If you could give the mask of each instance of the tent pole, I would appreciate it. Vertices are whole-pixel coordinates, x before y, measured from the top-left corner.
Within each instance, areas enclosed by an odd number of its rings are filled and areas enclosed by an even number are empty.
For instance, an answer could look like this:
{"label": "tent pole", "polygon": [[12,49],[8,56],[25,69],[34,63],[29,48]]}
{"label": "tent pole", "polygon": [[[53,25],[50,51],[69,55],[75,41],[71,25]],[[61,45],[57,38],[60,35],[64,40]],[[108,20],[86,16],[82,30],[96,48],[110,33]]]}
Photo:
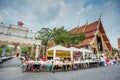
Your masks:
{"label": "tent pole", "polygon": [[53,53],[53,60],[55,60],[56,54],[56,50],[54,48]]}

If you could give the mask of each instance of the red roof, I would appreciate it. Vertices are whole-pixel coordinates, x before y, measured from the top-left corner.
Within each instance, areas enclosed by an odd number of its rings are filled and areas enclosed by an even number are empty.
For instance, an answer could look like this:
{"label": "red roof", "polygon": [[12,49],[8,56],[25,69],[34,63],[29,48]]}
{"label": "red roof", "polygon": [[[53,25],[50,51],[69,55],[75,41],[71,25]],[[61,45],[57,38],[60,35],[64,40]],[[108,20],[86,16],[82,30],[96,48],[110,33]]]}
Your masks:
{"label": "red roof", "polygon": [[92,38],[85,39],[84,41],[74,47],[79,47],[77,48],[82,47],[89,45],[89,44],[93,39],[95,37],[90,37]]}
{"label": "red roof", "polygon": [[120,38],[118,38],[118,48],[120,48]]}
{"label": "red roof", "polygon": [[90,24],[86,25],[88,24],[81,26],[83,27],[77,27],[69,31],[70,32],[74,34],[74,33],[79,34],[80,32],[84,32],[86,37],[86,39],[81,43],[75,46],[77,47],[81,47],[89,45],[89,44],[93,39],[95,35],[95,33],[97,29],[98,23],[100,21],[95,21],[97,22],[94,22]]}
{"label": "red roof", "polygon": [[112,47],[107,37],[102,24],[100,20],[94,22],[93,23],[84,25],[80,27],[78,26],[75,28],[69,31],[70,32],[74,34],[74,33],[79,34],[80,32],[84,32],[86,37],[86,39],[82,42],[81,43],[76,45],[75,47],[81,47],[88,46],[95,36],[96,31],[99,29],[100,31],[103,35],[102,34],[104,41],[105,41],[107,46],[109,49],[110,51],[112,48]]}
{"label": "red roof", "polygon": [[87,38],[94,37],[94,35],[96,31],[91,31],[93,32],[85,33],[85,37]]}
{"label": "red roof", "polygon": [[99,21],[95,21],[97,22],[94,22],[90,24],[86,25],[85,31],[83,32],[88,33],[92,31],[96,31],[97,29],[97,28]]}

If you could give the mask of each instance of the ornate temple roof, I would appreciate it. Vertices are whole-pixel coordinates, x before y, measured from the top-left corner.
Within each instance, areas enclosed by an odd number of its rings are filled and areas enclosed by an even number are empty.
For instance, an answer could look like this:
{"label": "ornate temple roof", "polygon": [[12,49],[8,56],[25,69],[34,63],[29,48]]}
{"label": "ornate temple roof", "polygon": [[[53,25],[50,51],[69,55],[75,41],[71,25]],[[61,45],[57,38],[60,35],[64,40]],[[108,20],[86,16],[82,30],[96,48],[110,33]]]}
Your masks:
{"label": "ornate temple roof", "polygon": [[103,40],[104,40],[109,50],[113,49],[112,48],[111,43],[110,45],[109,39],[108,39],[102,24],[101,20],[100,19],[92,23],[84,25],[80,27],[78,26],[68,32],[71,32],[73,34],[79,34],[81,32],[85,33],[86,39],[82,42],[81,43],[76,45],[75,47],[82,47],[90,45],[93,41],[96,35],[97,35],[98,29],[102,34]]}

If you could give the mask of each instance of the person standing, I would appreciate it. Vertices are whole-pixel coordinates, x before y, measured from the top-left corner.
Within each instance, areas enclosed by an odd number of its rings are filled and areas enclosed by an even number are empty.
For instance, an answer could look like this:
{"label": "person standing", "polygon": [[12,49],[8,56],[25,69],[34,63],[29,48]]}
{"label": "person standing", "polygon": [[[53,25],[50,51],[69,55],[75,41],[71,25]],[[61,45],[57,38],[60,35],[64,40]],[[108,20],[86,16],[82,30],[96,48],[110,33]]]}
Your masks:
{"label": "person standing", "polygon": [[110,64],[110,59],[108,58],[106,58],[106,66],[109,66]]}
{"label": "person standing", "polygon": [[100,66],[103,67],[105,66],[105,62],[103,56],[101,56],[100,59]]}

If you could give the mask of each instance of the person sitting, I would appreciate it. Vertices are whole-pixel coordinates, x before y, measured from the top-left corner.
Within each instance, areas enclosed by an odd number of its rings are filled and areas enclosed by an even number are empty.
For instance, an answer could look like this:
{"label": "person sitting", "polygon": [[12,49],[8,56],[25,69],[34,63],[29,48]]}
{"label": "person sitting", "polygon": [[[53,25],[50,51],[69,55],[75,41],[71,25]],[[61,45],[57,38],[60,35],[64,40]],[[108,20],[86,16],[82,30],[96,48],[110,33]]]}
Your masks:
{"label": "person sitting", "polygon": [[36,59],[33,66],[34,66],[35,71],[40,71],[40,67],[42,65],[40,65],[37,57]]}
{"label": "person sitting", "polygon": [[28,62],[34,62],[34,59],[33,61],[31,57],[29,57],[28,60]]}
{"label": "person sitting", "polygon": [[40,65],[40,69],[44,68],[46,63],[46,61],[44,61],[41,59],[40,58],[39,62],[41,66]]}
{"label": "person sitting", "polygon": [[66,61],[64,59],[63,62],[62,70],[66,71],[67,69]]}
{"label": "person sitting", "polygon": [[47,67],[47,71],[51,71],[52,69],[52,65],[49,60],[47,63],[46,69]]}
{"label": "person sitting", "polygon": [[21,66],[22,68],[22,72],[26,71],[27,70],[27,66],[26,62],[28,62],[24,59]]}

